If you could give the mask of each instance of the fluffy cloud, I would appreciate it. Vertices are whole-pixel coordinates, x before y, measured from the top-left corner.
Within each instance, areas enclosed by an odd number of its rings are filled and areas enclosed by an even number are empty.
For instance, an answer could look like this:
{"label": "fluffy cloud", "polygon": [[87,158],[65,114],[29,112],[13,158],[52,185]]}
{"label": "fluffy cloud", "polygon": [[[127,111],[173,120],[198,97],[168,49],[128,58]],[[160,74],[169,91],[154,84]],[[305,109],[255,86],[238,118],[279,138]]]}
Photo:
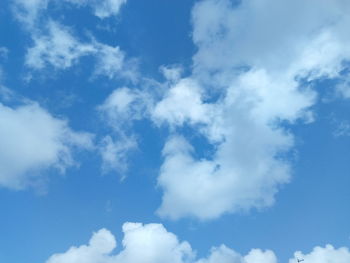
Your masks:
{"label": "fluffy cloud", "polygon": [[79,262],[94,263],[98,263],[111,262],[108,254],[115,248],[116,244],[115,238],[109,231],[105,229],[101,229],[96,234],[95,232],[90,240],[88,245],[84,245],[79,247],[73,247],[69,249],[66,253],[62,254],[56,254],[50,257],[47,263],[75,263]]}
{"label": "fluffy cloud", "polygon": [[[294,71],[304,69],[308,71],[317,69],[323,71],[327,69],[332,71],[339,68],[339,62],[349,57],[349,49],[347,43],[349,39],[348,34],[345,33],[349,23],[347,13],[350,7],[346,0],[323,0],[319,1],[315,0],[306,2],[301,0],[293,1],[268,0],[263,5],[259,0],[242,1],[240,5],[233,6],[232,1],[224,0],[207,0],[197,3],[193,10],[193,41],[200,48],[194,59],[195,71],[204,71],[227,70],[237,66],[247,66],[262,67],[268,70],[282,69],[283,71],[295,64]],[[317,5],[317,10],[313,7]]]}
{"label": "fluffy cloud", "polygon": [[0,186],[18,190],[30,186],[40,183],[43,179],[45,174],[45,170],[54,168],[62,172],[67,168],[75,164],[72,155],[73,149],[91,149],[93,146],[91,134],[76,132],[69,128],[67,121],[60,119],[54,117],[36,103],[31,102],[17,107],[10,107],[0,103]]}
{"label": "fluffy cloud", "polygon": [[206,108],[209,106],[202,104],[202,97],[201,90],[197,83],[189,79],[182,79],[172,87],[169,90],[162,100],[156,104],[153,110],[153,119],[157,122],[163,123],[162,122],[166,121],[172,125],[183,125],[187,121],[193,124],[201,122],[205,122],[208,120],[208,116],[207,116],[209,109]]}
{"label": "fluffy cloud", "polygon": [[185,216],[193,216],[202,219],[208,219],[215,218],[226,212],[233,212],[254,207],[259,208],[273,204],[275,195],[280,184],[288,182],[290,177],[290,168],[288,163],[282,155],[288,151],[293,145],[293,136],[277,124],[280,119],[293,122],[299,118],[307,118],[309,114],[307,110],[314,102],[314,93],[307,90],[302,92],[298,90],[298,84],[295,80],[287,79],[280,80],[270,75],[264,70],[251,70],[239,76],[227,89],[222,98],[213,103],[205,102],[201,90],[191,82],[183,80],[173,86],[162,100],[155,106],[154,117],[157,121],[162,120],[173,126],[180,126],[186,123],[190,124],[214,146],[215,152],[210,159],[196,159],[193,147],[182,137],[171,137],[164,148],[163,153],[165,160],[162,166],[158,182],[164,190],[163,202],[159,214],[175,219]]}
{"label": "fluffy cloud", "polygon": [[[160,224],[124,223],[123,228],[124,236],[121,250],[117,253],[113,253],[116,247],[116,242],[115,238],[108,230],[104,229],[94,233],[88,244],[77,247],[72,247],[63,253],[55,254],[48,259],[45,263],[75,263],[79,262],[92,263],[162,263],[166,262],[171,263],[273,263],[278,263],[277,258],[272,250],[253,249],[246,255],[242,255],[224,245],[217,247],[213,247],[207,257],[198,259],[195,252],[187,241],[180,241],[175,234],[169,232]],[[350,261],[350,253],[349,249],[344,247],[337,249],[330,245],[323,247],[315,247],[312,252],[308,254],[304,254],[300,251],[295,253],[294,257],[289,260],[289,263],[297,263],[297,258],[302,259],[309,263],[345,263]]]}
{"label": "fluffy cloud", "polygon": [[[175,135],[170,137],[163,150],[164,162],[161,168],[158,183],[164,191],[162,204],[158,211],[160,215],[175,219],[188,216],[204,219],[216,218],[223,214],[272,205],[279,186],[290,181],[291,167],[286,154],[293,149],[294,143],[293,135],[281,123],[293,124],[298,121],[309,122],[314,120],[311,108],[315,103],[317,96],[310,83],[321,78],[341,78],[342,71],[347,67],[346,61],[350,59],[349,39],[346,29],[350,24],[348,14],[350,5],[344,0],[333,1],[327,0],[305,2],[301,1],[284,1],[270,0],[263,3],[257,0],[245,1],[235,5],[230,0],[205,0],[197,3],[192,11],[193,33],[193,41],[199,49],[193,58],[193,72],[189,77],[175,81],[154,108],[152,118],[157,123],[167,123]],[[211,156],[202,156],[198,153],[204,149],[196,149],[191,145],[191,141],[181,134],[181,128],[186,125],[206,138],[213,151]]]}
{"label": "fluffy cloud", "polygon": [[101,113],[105,115],[106,119],[112,126],[117,127],[118,122],[127,122],[131,120],[140,119],[144,117],[142,113],[147,111],[148,104],[152,104],[151,99],[147,94],[144,94],[135,89],[131,89],[126,87],[122,87],[114,90],[98,108]]}
{"label": "fluffy cloud", "polygon": [[323,248],[324,247],[315,247],[311,253],[307,254],[303,254],[303,253],[299,251],[295,253],[295,258],[289,260],[289,263],[297,263],[297,262],[296,258],[303,259],[304,259],[304,262],[313,263],[343,263],[350,262],[350,252],[348,248],[344,247],[337,249],[335,248],[331,245],[327,245]]}
{"label": "fluffy cloud", "polygon": [[264,251],[257,249],[252,250],[248,255],[242,256],[226,246],[222,246],[212,249],[210,255],[206,258],[195,260],[195,253],[188,242],[180,242],[174,234],[169,232],[161,224],[151,224],[143,225],[139,223],[125,223],[123,227],[124,237],[122,244],[124,248],[117,254],[113,254],[116,244],[115,239],[111,233],[104,229],[94,233],[88,245],[84,245],[79,247],[71,247],[67,252],[60,254],[55,254],[48,259],[45,263],[74,263],[78,262],[95,263],[132,263],[136,262],[143,263],[215,263],[219,262],[224,263],[277,263],[276,259],[272,251]]}

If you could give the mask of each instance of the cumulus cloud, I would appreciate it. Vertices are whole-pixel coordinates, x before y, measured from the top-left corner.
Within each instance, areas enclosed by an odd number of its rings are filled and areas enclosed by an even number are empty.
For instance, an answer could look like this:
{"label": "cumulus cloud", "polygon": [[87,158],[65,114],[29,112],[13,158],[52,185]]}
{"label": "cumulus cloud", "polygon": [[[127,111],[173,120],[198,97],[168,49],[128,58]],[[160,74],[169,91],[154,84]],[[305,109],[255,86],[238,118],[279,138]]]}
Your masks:
{"label": "cumulus cloud", "polygon": [[223,97],[214,103],[205,102],[200,89],[193,89],[193,83],[182,80],[179,84],[175,84],[161,101],[155,107],[154,114],[156,121],[160,119],[172,125],[190,124],[214,146],[215,152],[211,159],[196,159],[193,147],[182,136],[170,138],[163,150],[164,159],[158,182],[164,190],[163,202],[159,211],[160,215],[167,216],[174,219],[185,216],[191,216],[203,219],[210,219],[215,218],[226,212],[235,212],[253,207],[259,208],[273,204],[275,195],[280,184],[288,182],[290,177],[290,164],[281,156],[293,146],[293,136],[275,122],[281,119],[293,122],[299,118],[308,116],[307,108],[313,104],[314,94],[309,91],[302,92],[298,90],[298,83],[293,80],[288,81],[280,81],[262,70],[255,70],[241,75],[226,91]]}
{"label": "cumulus cloud", "polygon": [[[213,72],[216,70],[231,69],[236,66],[250,66],[261,67],[271,70],[291,68],[296,71],[305,69],[308,74],[310,70],[320,70],[323,74],[326,69],[335,72],[340,67],[339,62],[349,57],[349,49],[347,43],[349,39],[346,29],[349,22],[347,14],[349,7],[348,1],[340,0],[333,1],[329,0],[314,0],[306,2],[301,0],[293,1],[285,1],[270,0],[262,4],[258,0],[248,1],[242,1],[238,6],[234,6],[232,1],[224,0],[206,0],[197,3],[193,10],[193,41],[200,48],[194,58],[195,71]],[[317,10],[313,7],[317,5]]]}
{"label": "cumulus cloud", "polygon": [[[162,263],[166,262],[171,263],[278,263],[277,258],[273,251],[269,250],[253,249],[247,254],[243,255],[224,245],[217,247],[213,247],[205,258],[198,258],[195,252],[187,241],[180,241],[176,235],[168,231],[160,224],[125,223],[123,226],[124,237],[122,243],[122,247],[118,253],[114,252],[117,246],[116,240],[112,233],[104,228],[93,234],[88,244],[77,247],[73,246],[65,252],[52,255],[45,263],[75,263],[79,262],[92,263]],[[308,254],[303,254],[301,251],[295,252],[294,257],[289,260],[289,263],[297,263],[297,259],[303,259],[309,263],[347,263],[350,259],[350,252],[348,248],[343,247],[337,249],[330,245],[323,247],[316,247]]]}
{"label": "cumulus cloud", "polygon": [[[293,124],[301,121],[307,123],[313,121],[312,106],[317,102],[317,93],[312,88],[312,82],[322,78],[341,78],[341,74],[347,67],[346,61],[350,58],[349,39],[346,29],[350,24],[348,14],[350,5],[344,0],[332,1],[328,0],[314,1],[284,1],[270,0],[263,3],[259,1],[242,1],[238,5],[228,0],[205,0],[197,3],[192,10],[193,40],[198,49],[193,58],[193,70],[191,76],[175,81],[161,99],[155,105],[151,116],[155,123],[167,123],[175,135],[170,137],[163,150],[164,161],[160,171],[158,184],[164,191],[162,203],[158,211],[160,215],[175,219],[188,216],[204,219],[216,218],[225,213],[229,213],[272,205],[280,185],[289,182],[291,175],[291,165],[287,155],[294,147],[294,136],[284,127],[283,123]],[[180,130],[185,126],[192,127],[194,131],[206,138],[213,151],[211,156],[201,156],[191,142]]]}
{"label": "cumulus cloud", "polygon": [[303,253],[299,251],[295,253],[295,258],[289,260],[289,263],[297,263],[297,258],[302,259],[306,262],[315,263],[345,263],[350,261],[350,252],[348,248],[344,247],[339,248],[337,249],[335,248],[331,245],[327,245],[323,248],[324,247],[315,247],[311,253],[307,254],[303,254]]}
{"label": "cumulus cloud", "polygon": [[217,248],[212,249],[208,258],[196,259],[195,254],[189,243],[185,241],[181,242],[174,234],[169,232],[160,224],[149,224],[145,225],[138,223],[125,223],[123,226],[124,238],[122,242],[122,250],[118,253],[112,253],[116,246],[116,242],[114,237],[108,230],[103,229],[93,234],[88,245],[83,245],[79,247],[72,247],[64,253],[59,254],[55,254],[48,259],[45,263],[74,263],[78,262],[95,263],[132,263],[136,262],[143,263],[215,263],[219,262],[224,263],[276,263],[276,257],[272,251],[263,251],[259,249],[254,249],[245,256],[243,256],[229,248],[223,245]]}
{"label": "cumulus cloud", "polygon": [[[162,122],[166,121],[174,125],[182,125],[187,121],[193,124],[201,122],[206,122],[208,117],[207,115],[209,110],[208,105],[204,105],[202,101],[202,91],[196,82],[195,82],[190,79],[182,79],[173,86],[172,86],[166,94],[163,99],[156,104],[153,110],[153,119],[158,122]],[[166,72],[168,74],[170,73]]]}
{"label": "cumulus cloud", "polygon": [[88,245],[83,245],[79,247],[71,247],[66,253],[62,254],[55,254],[49,258],[46,262],[49,263],[74,263],[79,262],[94,263],[98,263],[110,262],[110,257],[108,254],[114,249],[116,245],[116,241],[113,235],[106,229],[102,229],[97,232],[93,234],[92,238],[90,240]]}
{"label": "cumulus cloud", "polygon": [[45,177],[45,171],[53,168],[58,170],[63,173],[68,167],[76,164],[72,156],[74,149],[90,149],[93,147],[92,136],[87,133],[73,131],[68,125],[67,121],[53,116],[35,102],[29,102],[16,107],[11,107],[0,103],[0,186],[12,189],[19,190],[40,183]]}

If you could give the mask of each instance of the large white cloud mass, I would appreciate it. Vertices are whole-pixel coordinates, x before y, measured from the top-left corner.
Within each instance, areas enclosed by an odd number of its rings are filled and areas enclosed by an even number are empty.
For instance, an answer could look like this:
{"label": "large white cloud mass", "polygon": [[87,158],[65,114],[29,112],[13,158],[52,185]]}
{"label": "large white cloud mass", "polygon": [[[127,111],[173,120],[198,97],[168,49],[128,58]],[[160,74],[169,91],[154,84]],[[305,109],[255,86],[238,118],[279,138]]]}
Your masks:
{"label": "large white cloud mass", "polygon": [[[253,249],[246,255],[242,255],[224,245],[217,247],[213,247],[207,257],[198,259],[196,253],[186,241],[181,242],[174,234],[169,232],[160,224],[124,223],[123,228],[124,236],[121,250],[117,253],[113,253],[117,245],[115,238],[108,230],[104,229],[94,233],[88,244],[77,247],[73,246],[65,252],[52,255],[45,263],[77,263],[81,262],[88,263],[163,263],[165,262],[170,263],[278,263],[277,258],[272,250]],[[344,247],[337,249],[328,244],[325,248],[317,247],[309,254],[295,253],[295,257],[289,260],[289,263],[295,263],[297,259],[303,259],[308,263],[342,263],[349,262],[350,258],[350,250]]]}
{"label": "large white cloud mass", "polygon": [[124,237],[122,244],[123,247],[119,253],[115,254],[112,252],[116,247],[116,241],[113,235],[107,229],[102,229],[93,235],[88,245],[83,245],[79,247],[72,247],[64,253],[59,254],[55,254],[48,259],[45,263],[76,263],[80,262],[89,263],[163,263],[225,263],[276,263],[276,257],[272,251],[264,251],[257,249],[253,249],[248,255],[243,256],[223,245],[212,249],[208,258],[205,258],[197,260],[195,253],[188,242],[181,242],[174,234],[169,232],[160,224],[149,224],[145,225],[138,223],[125,223],[123,227]]}
{"label": "large white cloud mass", "polygon": [[74,149],[89,149],[93,148],[92,135],[87,133],[73,131],[68,125],[67,121],[53,116],[35,102],[28,102],[24,104],[16,107],[11,107],[0,103],[0,187],[6,187],[12,189],[18,190],[39,184],[45,175],[45,170],[52,168],[58,169],[59,171],[64,172],[66,168],[75,164],[72,154]]}
{"label": "large white cloud mass", "polygon": [[[270,0],[262,2],[257,0],[245,1],[235,5],[230,0],[204,0],[197,3],[192,11],[193,33],[193,40],[198,49],[193,58],[193,71],[191,75],[171,83],[168,91],[164,93],[163,98],[153,106],[151,116],[155,123],[168,125],[173,133],[166,144],[163,151],[164,161],[160,171],[158,183],[164,192],[162,204],[158,211],[160,215],[174,219],[187,216],[203,219],[212,219],[226,213],[268,206],[274,203],[274,197],[280,185],[289,182],[291,175],[291,166],[286,154],[294,147],[294,136],[281,124],[313,121],[312,107],[317,99],[317,91],[312,89],[312,82],[324,78],[343,78],[341,73],[347,66],[345,62],[350,59],[350,38],[347,32],[350,22],[349,16],[350,6],[349,1],[338,0],[304,1]],[[185,134],[181,134],[181,127],[189,127],[205,137],[214,150],[211,156],[200,156]],[[345,93],[347,86],[341,88]]]}
{"label": "large white cloud mass", "polygon": [[[193,217],[203,220],[216,218],[226,213],[232,213],[255,208],[259,209],[273,204],[280,186],[291,181],[292,167],[288,155],[294,147],[294,135],[282,124],[313,121],[312,106],[317,102],[317,91],[313,90],[313,82],[323,78],[336,78],[341,80],[336,90],[345,97],[349,97],[349,81],[342,74],[350,57],[350,38],[348,34],[350,4],[345,0],[311,0],[306,3],[302,0],[291,1],[287,0],[246,0],[238,3],[228,0],[204,0],[196,3],[192,11],[193,41],[197,48],[193,58],[192,73],[182,78],[180,69],[162,67],[168,89],[152,91],[123,88],[115,90],[99,108],[112,128],[114,133],[102,139],[100,150],[105,169],[124,170],[129,151],[136,148],[137,142],[127,122],[149,117],[157,126],[169,126],[170,135],[163,149],[163,161],[158,179],[158,185],[163,191],[162,203],[158,211],[159,215],[173,219],[184,217]],[[83,56],[90,55],[97,59],[95,74],[102,74],[110,78],[122,75],[134,79],[137,74],[131,69],[119,47],[112,47],[95,41],[83,42],[76,38],[70,30],[56,22],[50,21],[44,33],[33,32],[34,45],[27,51],[26,62],[29,67],[40,70],[48,65],[58,69],[70,68]],[[197,148],[182,128],[188,129],[205,139],[209,146],[209,154],[201,156],[202,148]],[[32,0],[24,5],[26,11],[35,6],[46,9],[47,1]],[[118,8],[126,1],[104,1],[106,7],[111,3]],[[80,0],[68,0],[73,3],[84,5],[91,2]]]}

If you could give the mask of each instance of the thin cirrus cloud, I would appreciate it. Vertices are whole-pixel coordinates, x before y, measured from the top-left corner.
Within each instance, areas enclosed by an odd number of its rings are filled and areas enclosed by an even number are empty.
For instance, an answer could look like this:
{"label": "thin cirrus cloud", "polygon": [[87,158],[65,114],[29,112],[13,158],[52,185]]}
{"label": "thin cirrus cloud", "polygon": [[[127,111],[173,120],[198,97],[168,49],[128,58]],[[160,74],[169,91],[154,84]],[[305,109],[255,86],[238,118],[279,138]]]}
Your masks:
{"label": "thin cirrus cloud", "polygon": [[[117,246],[116,240],[112,233],[106,229],[102,229],[92,235],[88,245],[74,246],[63,253],[53,254],[45,263],[72,263],[76,262],[95,263],[161,263],[165,262],[174,263],[265,263],[278,263],[277,258],[273,251],[269,250],[253,249],[246,255],[242,255],[224,245],[217,247],[213,247],[206,258],[197,259],[196,253],[187,241],[179,241],[176,235],[168,231],[160,224],[124,223],[123,228],[124,236],[121,250],[117,253],[112,253]],[[289,263],[296,263],[298,259],[303,259],[309,263],[347,263],[350,259],[350,252],[348,248],[344,247],[337,249],[330,245],[323,247],[316,247],[308,254],[304,254],[300,251],[296,252],[294,257],[289,260]]]}
{"label": "thin cirrus cloud", "polygon": [[92,9],[93,14],[101,19],[116,16],[119,14],[121,8],[128,0],[65,0],[61,1],[53,0],[14,0],[13,6],[13,11],[16,17],[19,21],[23,22],[26,27],[31,28],[37,23],[40,16],[49,6],[51,3],[58,6],[66,4],[70,4],[79,7],[86,6]]}
{"label": "thin cirrus cloud", "polygon": [[123,174],[128,170],[128,158],[131,152],[137,149],[138,144],[136,135],[132,133],[132,122],[144,118],[142,112],[147,112],[147,107],[145,103],[147,99],[141,92],[124,87],[115,90],[108,96],[102,104],[97,107],[97,110],[104,121],[111,130],[110,134],[103,138],[99,146],[99,152],[102,158],[102,170],[107,172],[110,171],[114,171]]}
{"label": "thin cirrus cloud", "polygon": [[77,64],[82,56],[91,56],[95,58],[95,68],[92,76],[105,76],[110,79],[120,78],[125,78],[135,82],[138,76],[137,71],[137,61],[132,59],[126,59],[123,51],[117,46],[112,46],[98,42],[92,35],[91,40],[87,42],[80,41],[74,34],[71,28],[51,19],[47,12],[52,6],[59,7],[69,4],[76,6],[74,7],[88,6],[92,8],[95,15],[102,19],[119,14],[121,6],[125,4],[127,0],[105,0],[101,1],[89,0],[67,0],[63,1],[47,0],[15,0],[12,5],[15,16],[24,26],[24,27],[30,34],[33,44],[27,51],[25,63],[28,68],[38,71],[50,66],[56,69],[61,70],[67,69]]}
{"label": "thin cirrus cloud", "polygon": [[58,70],[65,70],[73,66],[78,64],[80,59],[85,56],[92,56],[96,60],[94,72],[94,76],[102,75],[112,79],[120,77],[124,77],[133,80],[137,79],[136,64],[131,60],[126,60],[124,52],[117,46],[113,47],[99,42],[95,40],[85,43],[81,42],[74,36],[69,27],[67,27],[53,20],[49,20],[46,27],[38,33],[34,33],[32,36],[34,44],[27,51],[25,59],[25,63],[28,68],[38,71],[38,70],[42,70],[50,66]]}

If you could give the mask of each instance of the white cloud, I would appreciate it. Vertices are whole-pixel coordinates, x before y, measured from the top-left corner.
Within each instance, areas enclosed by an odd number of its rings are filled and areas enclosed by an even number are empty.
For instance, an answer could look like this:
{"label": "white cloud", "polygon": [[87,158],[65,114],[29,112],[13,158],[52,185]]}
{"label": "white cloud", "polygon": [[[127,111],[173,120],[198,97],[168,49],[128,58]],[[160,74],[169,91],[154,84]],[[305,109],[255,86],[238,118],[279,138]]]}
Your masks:
{"label": "white cloud", "polygon": [[110,79],[114,79],[122,77],[129,79],[136,82],[138,75],[138,68],[137,61],[132,59],[126,59],[125,53],[117,46],[113,47],[108,45],[96,42],[94,44],[96,51],[95,57],[97,61],[94,74],[97,75],[102,75],[107,77]]}
{"label": "white cloud", "polygon": [[297,263],[297,259],[304,259],[304,262],[313,263],[345,263],[350,262],[350,252],[348,248],[344,247],[339,248],[337,249],[335,248],[331,245],[327,245],[323,248],[324,247],[315,247],[311,253],[307,254],[303,254],[303,253],[299,251],[295,253],[295,258],[289,260],[289,263]]}
{"label": "white cloud", "polygon": [[41,11],[46,9],[48,5],[49,1],[50,0],[14,0],[13,3],[13,11],[17,19],[21,22],[28,28],[29,28],[33,27],[36,22]]}
{"label": "white cloud", "polygon": [[128,0],[105,0],[103,1],[94,1],[96,2],[92,5],[94,9],[94,14],[100,18],[103,19],[112,16],[118,15],[121,8],[127,1]]}
{"label": "white cloud", "polygon": [[172,65],[174,66],[162,66],[160,67],[160,71],[163,75],[168,81],[176,82],[179,81],[183,72],[183,68],[182,67],[177,65]]}
{"label": "white cloud", "polygon": [[103,162],[103,170],[107,171],[113,170],[124,173],[128,167],[128,155],[137,148],[137,139],[131,130],[133,121],[143,118],[148,111],[147,109],[149,102],[149,98],[145,95],[136,90],[124,87],[114,90],[98,108],[97,108],[100,113],[102,118],[108,125],[111,129],[113,131],[100,142],[100,152]]}
{"label": "white cloud", "polygon": [[13,0],[13,11],[17,19],[23,23],[26,27],[31,28],[35,25],[42,14],[42,12],[46,11],[50,4],[54,4],[61,5],[65,3],[69,3],[78,6],[76,7],[87,6],[91,8],[95,16],[99,17],[100,19],[104,19],[109,17],[118,15],[122,6],[126,4],[127,0],[62,0],[64,1],[56,0]]}
{"label": "white cloud", "polygon": [[111,262],[109,254],[116,246],[116,242],[114,237],[109,231],[105,229],[101,229],[96,234],[95,232],[90,240],[88,245],[84,245],[79,247],[71,247],[66,253],[62,254],[55,254],[49,258],[46,262],[49,263],[75,263],[79,262],[92,263],[106,263]]}
{"label": "white cloud", "polygon": [[92,10],[95,16],[99,17],[100,19],[104,19],[109,17],[118,15],[122,6],[126,4],[127,0],[63,0],[66,2],[77,5],[78,7],[81,6],[89,6]]}
{"label": "white cloud", "polygon": [[[306,2],[301,0],[289,1],[268,0],[263,5],[259,0],[244,1],[238,6],[233,6],[232,2],[227,0],[205,0],[197,3],[193,11],[193,22],[194,26],[193,37],[194,43],[200,48],[194,59],[195,70],[203,71],[227,70],[238,65],[261,67],[271,70],[280,69],[284,70],[296,61],[300,62],[298,68],[314,69],[319,67],[332,66],[340,60],[349,57],[349,49],[346,44],[350,39],[345,33],[349,20],[347,14],[350,7],[346,1],[340,0],[314,0]],[[314,8],[315,4],[318,8]]]}
{"label": "white cloud", "polygon": [[201,122],[206,122],[209,116],[207,116],[209,109],[206,108],[209,106],[202,104],[202,91],[196,82],[195,82],[190,79],[182,79],[177,83],[169,89],[167,93],[161,101],[157,103],[153,111],[153,119],[157,122],[162,122],[166,121],[174,125],[181,125],[188,121],[193,124]]}
{"label": "white cloud", "polygon": [[[73,246],[64,253],[56,254],[52,255],[45,263],[75,263],[79,262],[90,263],[163,263],[173,263],[278,263],[277,258],[272,250],[253,249],[246,255],[242,255],[224,245],[217,247],[213,247],[207,257],[198,259],[196,253],[186,241],[180,241],[175,234],[169,232],[160,224],[125,223],[123,226],[124,237],[122,243],[122,248],[115,254],[114,252],[117,246],[115,238],[108,230],[102,229],[94,233],[88,244],[77,247]],[[304,259],[304,262],[311,263],[347,263],[350,259],[350,253],[349,249],[344,247],[337,249],[330,245],[323,247],[316,247],[308,254],[304,254],[299,251],[295,253],[294,257],[289,260],[289,263],[297,263],[297,259]]]}
{"label": "white cloud", "polygon": [[97,55],[98,63],[96,66],[96,74],[105,75],[109,77],[111,79],[115,77],[117,73],[121,71],[123,67],[124,61],[124,54],[120,49],[117,45],[117,47],[113,47],[106,45],[101,45],[100,43],[99,48],[100,46],[100,51],[98,57]]}
{"label": "white cloud", "polygon": [[26,66],[36,69],[41,69],[49,65],[59,69],[65,69],[72,66],[82,56],[96,53],[96,48],[89,44],[84,44],[78,41],[69,31],[69,29],[53,21],[48,21],[48,35],[38,35],[34,37],[34,46],[28,49],[26,57]]}
{"label": "white cloud", "polygon": [[37,104],[32,102],[16,107],[8,107],[0,103],[0,186],[18,190],[40,183],[45,177],[45,171],[54,168],[62,172],[67,168],[75,164],[75,162],[72,156],[73,149],[91,149],[93,146],[91,134],[80,132],[76,132],[69,128],[67,121],[53,117],[44,109]]}
{"label": "white cloud", "polygon": [[136,60],[127,60],[123,51],[117,46],[111,46],[99,42],[93,39],[88,42],[82,42],[75,36],[70,28],[50,19],[46,12],[50,4],[57,4],[59,6],[63,4],[68,3],[78,6],[90,6],[98,17],[102,18],[117,15],[122,5],[126,3],[126,0],[67,0],[61,1],[51,0],[15,0],[13,4],[13,10],[17,18],[24,24],[31,35],[33,40],[33,44],[27,51],[25,62],[28,67],[37,70],[50,66],[59,69],[66,69],[76,64],[82,56],[93,56],[96,60],[94,75],[102,75],[112,79],[120,77],[126,78],[135,82],[137,78],[137,64]]}
{"label": "white cloud", "polygon": [[116,241],[112,234],[107,230],[103,229],[93,234],[89,244],[78,247],[71,247],[67,252],[59,254],[55,254],[48,259],[45,263],[74,263],[78,262],[93,263],[165,263],[218,263],[276,263],[277,261],[273,252],[268,250],[264,251],[258,249],[254,249],[245,256],[241,255],[229,248],[223,245],[217,248],[213,248],[207,258],[196,260],[195,253],[188,242],[180,242],[175,234],[168,232],[161,224],[151,224],[143,225],[139,223],[125,223],[123,226],[124,238],[122,244],[122,250],[114,255],[113,251],[116,247]]}
{"label": "white cloud", "polygon": [[[163,151],[165,160],[162,166],[158,182],[164,190],[162,206],[158,212],[162,215],[175,219],[186,216],[196,217],[202,219],[210,219],[215,218],[226,212],[234,212],[254,207],[259,208],[274,204],[274,197],[280,184],[288,182],[290,177],[290,168],[288,163],[281,155],[289,150],[293,145],[293,136],[286,131],[275,122],[280,119],[292,122],[308,113],[305,109],[312,105],[315,95],[310,91],[301,92],[297,90],[298,84],[294,81],[279,81],[262,70],[243,73],[227,90],[225,96],[214,103],[205,103],[198,92],[193,92],[192,86],[185,82],[173,86],[162,101],[157,104],[154,111],[155,116],[166,121],[171,125],[182,125],[186,122],[195,125],[195,129],[205,136],[214,147],[215,151],[211,159],[196,159],[192,147],[182,138],[176,137],[169,140]],[[186,91],[187,97],[180,95],[182,90]]]}
{"label": "white cloud", "polygon": [[137,142],[135,138],[131,136],[125,137],[126,136],[121,137],[119,136],[117,140],[113,140],[112,136],[105,136],[102,140],[99,148],[103,163],[103,167],[102,168],[104,172],[113,171],[117,171],[123,173],[127,170],[128,166],[128,159],[129,153],[137,148]]}
{"label": "white cloud", "polygon": [[155,106],[151,116],[156,123],[168,123],[173,133],[178,134],[184,125],[192,126],[193,130],[204,136],[213,149],[213,154],[209,157],[199,156],[189,141],[182,136],[170,137],[163,150],[164,160],[159,176],[158,183],[164,191],[162,204],[158,211],[160,215],[175,219],[188,216],[204,219],[216,218],[223,214],[272,205],[280,185],[289,182],[291,174],[291,167],[286,155],[294,147],[294,137],[282,126],[281,122],[292,124],[298,121],[313,122],[313,115],[310,109],[316,102],[317,96],[303,81],[303,78],[311,82],[320,78],[339,78],[346,67],[345,61],[350,60],[350,37],[345,33],[350,24],[349,16],[350,6],[346,1],[340,0],[334,1],[326,0],[305,2],[300,0],[292,1],[269,0],[262,4],[259,0],[243,1],[235,7],[230,0],[205,0],[197,3],[192,11],[193,31],[193,41],[199,49],[193,58],[193,71],[191,76],[173,83],[160,101]]}
{"label": "white cloud", "polygon": [[[116,247],[116,241],[113,235],[107,229],[102,229],[93,235],[88,244],[77,247],[72,247],[64,253],[55,254],[48,259],[45,263],[74,263],[78,262],[91,263],[164,263],[164,262],[171,263],[277,263],[278,261],[273,251],[269,250],[253,249],[246,255],[242,255],[224,245],[212,248],[208,256],[204,258],[197,259],[196,253],[186,241],[179,241],[176,235],[167,231],[161,224],[124,223],[123,227],[124,237],[121,250],[117,253],[113,253]],[[348,263],[350,260],[350,252],[348,248],[344,247],[337,249],[330,245],[323,247],[316,247],[308,254],[303,254],[301,251],[295,252],[294,257],[289,260],[289,263],[297,263],[297,259],[304,259],[304,262],[311,263]]]}
{"label": "white cloud", "polygon": [[138,90],[125,87],[121,87],[114,90],[98,108],[98,110],[109,124],[112,128],[119,130],[120,127],[130,126],[133,120],[138,120],[144,118],[148,113],[149,109],[152,105],[152,99],[149,94],[143,93]]}
{"label": "white cloud", "polygon": [[35,70],[41,70],[51,65],[53,68],[62,70],[67,69],[77,64],[82,57],[87,56],[93,56],[96,60],[94,75],[96,76],[100,75],[105,76],[111,79],[122,77],[135,81],[137,77],[137,66],[134,61],[125,59],[125,56],[118,46],[114,47],[101,43],[95,40],[88,42],[83,42],[76,38],[70,28],[62,25],[55,21],[49,20],[43,34],[36,32],[33,36],[33,46],[28,49],[25,60],[26,66]]}

